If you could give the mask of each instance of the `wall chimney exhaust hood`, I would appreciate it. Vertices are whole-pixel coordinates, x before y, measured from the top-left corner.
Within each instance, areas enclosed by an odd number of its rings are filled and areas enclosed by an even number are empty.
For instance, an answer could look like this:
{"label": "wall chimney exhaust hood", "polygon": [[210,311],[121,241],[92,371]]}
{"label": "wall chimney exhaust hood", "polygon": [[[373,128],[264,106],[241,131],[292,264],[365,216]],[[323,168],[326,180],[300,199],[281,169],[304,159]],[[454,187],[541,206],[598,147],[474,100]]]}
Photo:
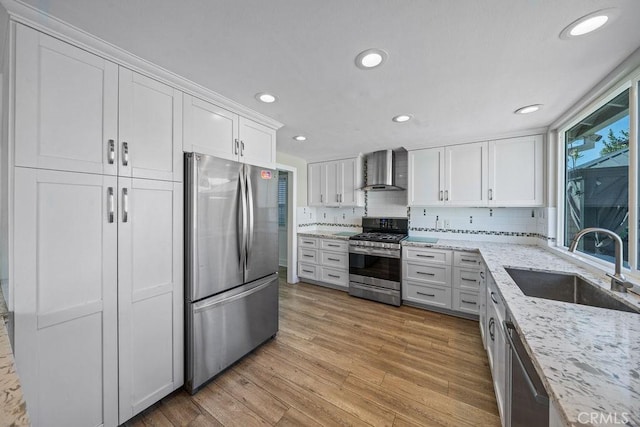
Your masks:
{"label": "wall chimney exhaust hood", "polygon": [[[383,150],[367,154],[366,157],[366,183],[362,190],[371,191],[394,191],[405,190],[405,188],[399,186],[395,179],[398,172],[396,169],[396,153],[392,150]],[[406,173],[400,176],[405,177]],[[406,155],[406,151],[402,152]]]}

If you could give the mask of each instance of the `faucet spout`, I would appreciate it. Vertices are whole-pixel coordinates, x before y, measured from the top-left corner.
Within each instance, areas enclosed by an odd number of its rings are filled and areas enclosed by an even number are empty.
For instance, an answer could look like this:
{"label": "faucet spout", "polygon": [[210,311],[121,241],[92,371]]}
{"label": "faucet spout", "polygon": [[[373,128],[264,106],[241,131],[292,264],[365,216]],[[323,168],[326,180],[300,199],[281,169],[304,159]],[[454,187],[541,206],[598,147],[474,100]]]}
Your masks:
{"label": "faucet spout", "polygon": [[613,239],[615,247],[615,256],[614,275],[607,274],[611,279],[611,290],[622,292],[627,292],[627,289],[631,287],[631,285],[622,274],[623,244],[622,240],[619,235],[612,231],[607,229],[594,227],[589,227],[578,231],[574,237],[569,247],[569,252],[575,252],[576,249],[581,238],[585,235],[591,233],[600,233],[605,234]]}

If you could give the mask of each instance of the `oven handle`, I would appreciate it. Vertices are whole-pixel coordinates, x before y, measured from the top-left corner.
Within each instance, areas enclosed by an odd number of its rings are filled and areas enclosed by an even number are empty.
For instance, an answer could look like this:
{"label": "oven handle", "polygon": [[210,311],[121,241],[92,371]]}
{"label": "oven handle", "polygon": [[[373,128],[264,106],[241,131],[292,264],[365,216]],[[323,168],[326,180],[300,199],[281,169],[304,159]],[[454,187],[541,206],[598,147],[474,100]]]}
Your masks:
{"label": "oven handle", "polygon": [[400,257],[399,250],[393,252],[397,253],[391,253],[387,251],[378,249],[373,249],[357,247],[349,247],[349,252],[351,253],[369,255],[375,255],[384,257],[391,258],[399,259]]}

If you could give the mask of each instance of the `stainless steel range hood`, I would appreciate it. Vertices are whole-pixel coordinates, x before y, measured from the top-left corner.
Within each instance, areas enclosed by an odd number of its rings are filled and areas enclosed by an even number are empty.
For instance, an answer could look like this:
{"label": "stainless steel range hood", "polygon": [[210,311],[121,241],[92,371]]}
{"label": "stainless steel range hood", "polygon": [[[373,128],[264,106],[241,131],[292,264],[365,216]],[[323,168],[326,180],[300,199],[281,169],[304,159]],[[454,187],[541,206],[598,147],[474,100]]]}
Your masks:
{"label": "stainless steel range hood", "polygon": [[[396,174],[401,179],[406,177],[406,172],[398,171],[396,167],[396,153],[392,150],[383,150],[367,154],[366,157],[367,164],[366,183],[362,190],[373,191],[394,191],[405,190],[405,188],[401,187],[401,183],[396,181]],[[406,151],[403,152],[406,158]]]}

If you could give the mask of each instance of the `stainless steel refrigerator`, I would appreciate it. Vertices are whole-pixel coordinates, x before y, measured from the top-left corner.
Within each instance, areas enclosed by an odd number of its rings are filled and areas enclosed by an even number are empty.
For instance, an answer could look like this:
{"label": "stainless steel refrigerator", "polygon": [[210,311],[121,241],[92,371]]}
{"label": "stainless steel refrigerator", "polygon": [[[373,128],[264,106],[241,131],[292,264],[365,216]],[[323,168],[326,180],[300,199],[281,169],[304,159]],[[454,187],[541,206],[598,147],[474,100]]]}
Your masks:
{"label": "stainless steel refrigerator", "polygon": [[278,268],[277,171],[195,153],[186,153],[185,158],[185,260],[186,334],[186,371],[185,386],[192,395],[204,384],[258,346],[275,335],[278,329]]}

